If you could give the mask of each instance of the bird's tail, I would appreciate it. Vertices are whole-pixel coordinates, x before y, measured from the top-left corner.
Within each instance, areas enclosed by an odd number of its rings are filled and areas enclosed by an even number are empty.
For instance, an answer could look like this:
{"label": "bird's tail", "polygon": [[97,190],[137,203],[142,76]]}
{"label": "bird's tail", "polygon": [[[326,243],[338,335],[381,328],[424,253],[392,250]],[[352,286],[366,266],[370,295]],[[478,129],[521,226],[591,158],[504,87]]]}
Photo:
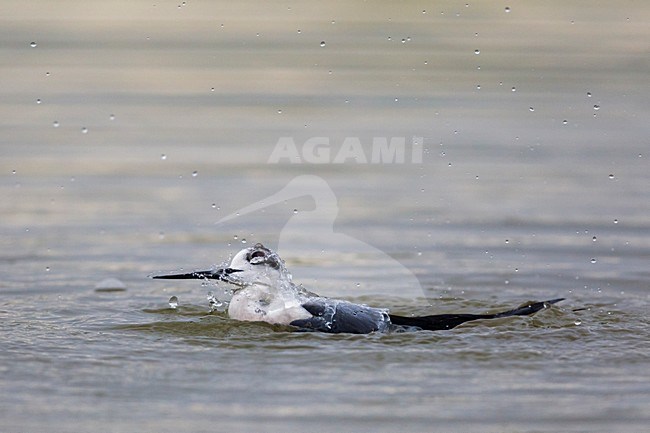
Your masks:
{"label": "bird's tail", "polygon": [[524,316],[531,315],[556,303],[565,299],[562,298],[533,303],[500,313],[490,314],[445,314],[414,317],[407,317],[389,314],[392,325],[414,327],[431,331],[451,329],[465,322],[482,319],[490,319],[517,316]]}

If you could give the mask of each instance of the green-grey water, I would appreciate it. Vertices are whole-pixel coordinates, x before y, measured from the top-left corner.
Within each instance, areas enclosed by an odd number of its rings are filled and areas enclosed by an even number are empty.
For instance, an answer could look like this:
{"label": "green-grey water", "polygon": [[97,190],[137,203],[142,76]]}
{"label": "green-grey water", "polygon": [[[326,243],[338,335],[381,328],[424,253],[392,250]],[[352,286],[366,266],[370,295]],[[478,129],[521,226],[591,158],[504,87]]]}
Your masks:
{"label": "green-grey water", "polygon": [[[650,241],[648,6],[635,0],[608,4],[518,1],[509,3],[265,2],[4,2],[0,9],[0,432],[338,431],[578,432],[647,431],[650,397],[648,309]],[[533,316],[470,323],[446,332],[340,335],[295,332],[285,327],[233,321],[209,308],[207,293],[222,294],[224,287],[193,281],[157,281],[146,277],[155,272],[214,267],[256,241],[278,250],[297,282],[320,294],[385,307],[402,314],[501,311],[526,302],[563,297],[567,300]],[[405,162],[388,159],[372,164],[374,138],[404,137]],[[293,139],[300,161],[271,157],[283,136]],[[304,144],[315,136],[330,140],[316,148],[331,154],[312,164]],[[342,163],[334,161],[355,139],[360,143]],[[422,161],[411,158],[421,143]],[[259,210],[239,212],[261,201]]]}

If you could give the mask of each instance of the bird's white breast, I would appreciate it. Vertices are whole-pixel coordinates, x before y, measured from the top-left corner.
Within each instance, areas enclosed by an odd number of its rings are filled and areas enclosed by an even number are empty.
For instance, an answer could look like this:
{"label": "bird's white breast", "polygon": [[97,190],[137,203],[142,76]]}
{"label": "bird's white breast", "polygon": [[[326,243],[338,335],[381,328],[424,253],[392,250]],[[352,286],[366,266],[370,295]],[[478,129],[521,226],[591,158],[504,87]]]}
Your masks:
{"label": "bird's white breast", "polygon": [[300,298],[294,293],[280,290],[263,285],[252,285],[239,290],[233,297],[230,302],[228,310],[228,315],[233,319],[245,321],[261,321],[273,324],[283,324],[287,325],[295,320],[308,318],[312,316],[309,312],[302,307]]}

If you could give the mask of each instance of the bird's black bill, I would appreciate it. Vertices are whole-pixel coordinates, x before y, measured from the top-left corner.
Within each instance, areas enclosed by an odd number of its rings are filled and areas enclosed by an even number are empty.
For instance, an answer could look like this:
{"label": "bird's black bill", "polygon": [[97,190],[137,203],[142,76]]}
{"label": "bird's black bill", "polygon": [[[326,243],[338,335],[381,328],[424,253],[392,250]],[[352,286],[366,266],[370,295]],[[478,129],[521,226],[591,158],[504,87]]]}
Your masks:
{"label": "bird's black bill", "polygon": [[227,276],[233,273],[237,272],[241,272],[241,270],[229,268],[222,269],[201,271],[194,271],[189,273],[181,274],[159,275],[155,275],[151,278],[158,279],[212,279],[226,281]]}

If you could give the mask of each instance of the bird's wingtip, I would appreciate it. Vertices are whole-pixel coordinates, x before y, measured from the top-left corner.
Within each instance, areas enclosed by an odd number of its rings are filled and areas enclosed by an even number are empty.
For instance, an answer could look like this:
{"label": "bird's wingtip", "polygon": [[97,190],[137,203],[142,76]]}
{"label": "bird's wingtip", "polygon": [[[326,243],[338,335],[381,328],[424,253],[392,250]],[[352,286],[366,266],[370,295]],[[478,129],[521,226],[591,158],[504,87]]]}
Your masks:
{"label": "bird's wingtip", "polygon": [[557,298],[555,299],[553,299],[551,300],[545,302],[549,304],[554,304],[565,300],[567,298]]}

